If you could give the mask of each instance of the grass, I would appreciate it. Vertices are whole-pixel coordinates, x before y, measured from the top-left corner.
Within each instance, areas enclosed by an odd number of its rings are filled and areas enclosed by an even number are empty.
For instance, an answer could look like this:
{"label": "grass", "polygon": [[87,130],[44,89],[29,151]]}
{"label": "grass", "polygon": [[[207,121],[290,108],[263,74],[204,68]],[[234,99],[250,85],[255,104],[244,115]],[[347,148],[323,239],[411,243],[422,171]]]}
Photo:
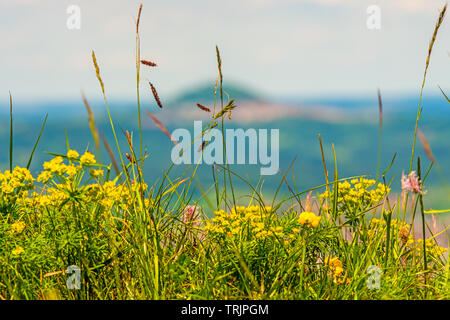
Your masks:
{"label": "grass", "polygon": [[[67,138],[67,154],[50,153],[54,158],[44,164],[40,175],[32,176],[28,169],[45,126],[45,120],[25,168],[13,167],[13,104],[10,98],[10,168],[0,173],[0,299],[381,299],[449,299],[449,262],[445,247],[449,242],[447,228],[444,223],[429,225],[423,199],[422,193],[412,189],[397,196],[390,194],[395,175],[389,173],[396,156],[383,171],[382,164],[377,161],[377,180],[364,176],[341,178],[339,172],[334,147],[332,164],[326,164],[321,136],[318,142],[322,156],[324,172],[324,183],[308,190],[297,190],[294,176],[288,178],[292,165],[280,176],[280,183],[273,197],[264,196],[262,179],[255,186],[231,170],[227,163],[211,166],[212,184],[200,186],[201,196],[194,199],[197,165],[189,166],[178,178],[171,175],[172,164],[152,186],[144,182],[144,162],[147,156],[142,140],[140,93],[140,53],[139,22],[143,9],[140,5],[136,26],[136,56],[139,151],[135,150],[133,132],[123,131],[123,137],[118,135],[108,105],[105,85],[101,77],[99,62],[92,51],[96,75],[100,84],[116,148],[116,155],[102,134],[111,164],[100,164],[99,134],[87,100],[83,98],[89,117],[89,126],[93,136],[96,156],[87,149],[81,153],[71,149]],[[211,121],[205,128],[202,136],[214,127],[224,130],[237,104],[223,90],[222,60],[217,46],[218,73],[214,93],[215,101],[218,94],[220,105],[198,110],[211,113]],[[80,288],[73,290],[67,284],[72,277],[65,270],[74,265],[80,269]],[[435,159],[424,170],[418,158],[417,169],[419,187],[424,188]],[[435,30],[426,63],[426,71],[437,32],[444,18],[445,7]],[[232,181],[245,183],[248,191],[236,193]],[[421,110],[419,106],[413,141],[411,172],[416,136]],[[119,147],[119,139],[126,139],[128,148],[125,158]],[[379,154],[381,150],[382,117],[381,95],[380,104]],[[162,131],[166,128],[155,116],[147,112]],[[163,107],[152,84],[151,91],[158,106]],[[287,185],[289,193],[279,195],[282,185]],[[420,218],[420,232],[416,232],[418,209]]]}

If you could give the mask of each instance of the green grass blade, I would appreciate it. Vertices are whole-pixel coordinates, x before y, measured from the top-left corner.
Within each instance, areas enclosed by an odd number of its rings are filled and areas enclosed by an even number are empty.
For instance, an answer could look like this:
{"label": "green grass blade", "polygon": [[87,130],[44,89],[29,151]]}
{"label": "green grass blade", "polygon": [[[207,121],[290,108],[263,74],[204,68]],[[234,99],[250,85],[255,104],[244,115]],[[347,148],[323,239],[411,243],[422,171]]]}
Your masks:
{"label": "green grass blade", "polygon": [[12,101],[12,97],[11,92],[9,92],[10,112],[10,130],[9,149],[9,167],[11,172],[12,172],[13,160],[13,117],[12,112],[13,108],[12,105],[13,105]]}
{"label": "green grass blade", "polygon": [[34,155],[36,149],[39,142],[45,126],[48,116],[48,114],[47,113],[44,120],[40,131],[34,146],[29,158],[26,169],[29,169]]}

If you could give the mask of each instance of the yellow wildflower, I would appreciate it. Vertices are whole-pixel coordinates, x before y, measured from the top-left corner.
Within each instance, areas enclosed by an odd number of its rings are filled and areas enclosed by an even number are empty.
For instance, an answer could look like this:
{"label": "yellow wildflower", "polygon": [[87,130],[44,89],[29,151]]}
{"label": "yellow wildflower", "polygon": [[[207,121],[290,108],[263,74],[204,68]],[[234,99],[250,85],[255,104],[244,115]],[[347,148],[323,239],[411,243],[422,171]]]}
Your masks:
{"label": "yellow wildflower", "polygon": [[316,227],[318,226],[321,219],[321,217],[317,216],[312,212],[311,212],[306,211],[301,213],[298,219],[298,223],[302,225],[304,225],[312,227]]}
{"label": "yellow wildflower", "polygon": [[[324,261],[324,264],[329,267],[330,270],[333,277],[333,282],[337,284],[343,284],[344,282],[344,278],[347,276],[343,274],[344,271],[342,263],[337,257],[329,258],[331,257],[326,257]],[[350,283],[351,280],[347,278],[346,283]]]}
{"label": "yellow wildflower", "polygon": [[14,233],[21,233],[25,228],[25,223],[21,221],[20,221],[13,223],[11,226],[11,232]]}
{"label": "yellow wildflower", "polygon": [[72,164],[66,167],[66,174],[71,177],[75,176],[77,173],[77,168]]}
{"label": "yellow wildflower", "polygon": [[75,150],[68,150],[67,155],[68,158],[71,159],[78,159],[79,155],[79,153]]}
{"label": "yellow wildflower", "polygon": [[37,182],[47,183],[52,177],[52,173],[49,171],[42,171],[40,175],[39,175],[37,179],[39,181]]}
{"label": "yellow wildflower", "polygon": [[16,256],[19,255],[24,252],[24,250],[21,246],[17,246],[13,251],[12,249],[12,254]]}
{"label": "yellow wildflower", "polygon": [[86,152],[81,156],[80,161],[83,166],[88,166],[96,163],[95,157],[92,153],[88,152]]}

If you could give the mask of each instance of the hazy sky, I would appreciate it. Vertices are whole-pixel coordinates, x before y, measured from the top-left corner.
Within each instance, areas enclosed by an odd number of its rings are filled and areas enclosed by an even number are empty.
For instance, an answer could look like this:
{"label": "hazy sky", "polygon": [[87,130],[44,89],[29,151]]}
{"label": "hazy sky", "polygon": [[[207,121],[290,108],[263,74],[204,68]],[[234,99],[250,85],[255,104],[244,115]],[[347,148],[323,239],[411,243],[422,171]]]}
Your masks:
{"label": "hazy sky", "polygon": [[[424,67],[429,42],[439,12],[444,2],[439,0],[185,0],[144,0],[141,26],[142,58],[157,61],[159,68],[143,70],[143,77],[151,80],[162,95],[166,96],[206,81],[213,81],[216,76],[215,44],[219,44],[222,54],[225,81],[236,81],[269,95],[314,96],[374,93],[377,87],[392,93],[418,92]],[[8,90],[12,91],[17,101],[68,98],[78,98],[81,88],[91,98],[99,98],[100,92],[91,61],[91,49],[95,50],[100,65],[108,96],[116,98],[132,98],[135,93],[135,18],[140,0],[0,0],[0,100],[7,101]],[[437,84],[450,90],[450,21],[444,21],[433,54],[429,75],[428,92],[435,92]],[[66,11],[69,5],[78,5],[81,9],[81,30],[69,30],[65,24],[69,15]],[[374,4],[381,8],[381,30],[369,30],[366,26],[368,7]]]}

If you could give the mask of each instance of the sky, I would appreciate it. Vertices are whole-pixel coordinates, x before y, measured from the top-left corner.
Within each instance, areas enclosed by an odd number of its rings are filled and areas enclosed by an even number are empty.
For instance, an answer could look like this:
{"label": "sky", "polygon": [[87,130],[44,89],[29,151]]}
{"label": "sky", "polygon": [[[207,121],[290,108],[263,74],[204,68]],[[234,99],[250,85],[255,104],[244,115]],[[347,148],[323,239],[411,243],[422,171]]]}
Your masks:
{"label": "sky", "polygon": [[[147,81],[151,81],[162,96],[172,96],[196,85],[214,81],[217,74],[215,46],[219,46],[223,62],[224,81],[235,82],[268,96],[313,97],[375,94],[377,87],[389,94],[419,94],[429,42],[440,10],[445,2],[439,0],[292,0],[144,0],[141,22],[141,58],[157,62],[158,68],[142,68],[142,95],[149,95]],[[0,0],[0,100],[7,103],[9,90],[17,102],[79,99],[81,89],[91,99],[101,98],[91,58],[91,51],[95,50],[108,97],[115,99],[133,99],[136,93],[135,56],[135,21],[140,0]],[[437,93],[437,84],[450,90],[450,21],[443,22],[432,56],[426,92]],[[80,7],[80,29],[68,30],[67,21],[71,14],[66,11],[71,4]],[[371,4],[380,7],[380,29],[371,30],[366,27],[371,14],[366,11]]]}

